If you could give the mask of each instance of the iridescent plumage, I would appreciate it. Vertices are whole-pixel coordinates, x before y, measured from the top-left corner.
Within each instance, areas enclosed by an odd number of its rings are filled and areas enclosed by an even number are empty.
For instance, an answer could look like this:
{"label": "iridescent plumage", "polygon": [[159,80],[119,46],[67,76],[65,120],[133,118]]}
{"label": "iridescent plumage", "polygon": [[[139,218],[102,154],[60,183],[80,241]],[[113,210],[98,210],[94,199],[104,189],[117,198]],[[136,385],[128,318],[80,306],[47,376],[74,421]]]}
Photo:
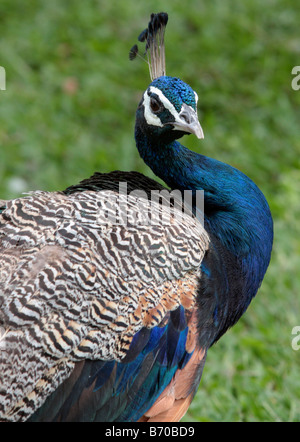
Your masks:
{"label": "iridescent plumage", "polygon": [[[198,95],[180,79],[158,74],[163,65],[160,51],[151,50],[152,41],[162,41],[161,29],[165,27],[167,15],[151,15],[149,27],[140,37],[154,58],[160,58],[152,82],[142,96],[136,115],[135,139],[140,156],[170,188],[183,198],[187,190],[193,197],[187,214],[162,185],[136,172],[99,173],[62,192],[32,192],[28,195],[11,201],[0,201],[0,421],[178,421],[184,415],[197,390],[208,350],[242,315],[257,292],[269,264],[273,235],[272,218],[264,196],[254,183],[237,169],[186,149],[176,140],[189,132],[204,138],[196,110]],[[199,221],[198,212],[202,210],[195,203],[197,190],[204,190],[204,225]],[[153,192],[158,192],[161,198],[153,202]],[[126,191],[120,193],[120,183],[126,183]],[[137,48],[130,53],[133,58]]]}

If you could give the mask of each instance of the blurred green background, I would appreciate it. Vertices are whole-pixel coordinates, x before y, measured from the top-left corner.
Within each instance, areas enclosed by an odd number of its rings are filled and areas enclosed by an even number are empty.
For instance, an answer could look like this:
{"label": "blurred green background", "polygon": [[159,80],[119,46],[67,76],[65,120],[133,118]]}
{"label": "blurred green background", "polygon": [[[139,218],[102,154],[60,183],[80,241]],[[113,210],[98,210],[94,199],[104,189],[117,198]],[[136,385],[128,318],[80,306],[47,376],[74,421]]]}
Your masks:
{"label": "blurred green background", "polygon": [[300,91],[294,91],[291,86],[293,66],[300,65],[300,8],[294,0],[254,0],[247,2],[228,0],[110,1],[104,0],[76,1],[0,0],[0,65],[6,69],[6,90],[0,92],[0,199],[16,197],[29,190],[60,190],[89,176],[96,170],[105,172],[116,169],[135,170],[154,176],[137,155],[133,136],[135,109],[149,81],[147,65],[139,59],[129,63],[128,52],[147,23],[151,12],[167,11],[170,17],[166,35],[167,74],[179,77],[190,84],[199,95],[199,116],[206,138],[200,142],[194,137],[185,137],[182,142],[192,149],[235,166],[252,178],[264,192],[270,204],[275,224],[275,241],[271,264],[260,291],[242,320],[210,350],[199,391],[184,421],[300,421],[300,380],[299,371],[300,353],[291,348],[292,328],[300,323],[300,202]]}

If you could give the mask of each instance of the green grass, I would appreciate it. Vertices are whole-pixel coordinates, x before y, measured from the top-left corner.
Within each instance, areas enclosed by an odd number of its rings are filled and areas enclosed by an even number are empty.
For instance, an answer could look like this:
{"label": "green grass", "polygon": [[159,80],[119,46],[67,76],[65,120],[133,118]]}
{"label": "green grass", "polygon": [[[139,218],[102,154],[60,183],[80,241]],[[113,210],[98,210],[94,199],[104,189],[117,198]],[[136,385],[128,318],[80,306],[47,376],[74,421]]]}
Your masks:
{"label": "green grass", "polygon": [[199,115],[206,138],[200,142],[192,137],[185,138],[184,143],[190,148],[233,165],[251,177],[264,192],[270,204],[275,224],[275,243],[270,267],[258,295],[241,321],[210,350],[199,391],[186,417],[185,421],[300,421],[300,378],[298,374],[300,354],[291,348],[291,329],[300,323],[300,200],[300,92],[291,88],[293,66],[300,65],[300,48],[299,33],[300,9],[293,0],[253,0],[249,2],[205,0],[127,1],[33,1],[29,2],[2,0],[0,4],[0,65],[6,68],[6,91],[0,91],[0,198],[11,198],[31,189],[60,190],[89,176],[96,170],[105,172],[115,169],[138,170],[153,177],[136,152],[133,135],[135,109],[143,91],[149,82],[147,66],[141,61],[128,62],[128,52],[153,11],[166,10],[170,16],[166,37],[168,74],[180,77],[191,85],[199,95]]}

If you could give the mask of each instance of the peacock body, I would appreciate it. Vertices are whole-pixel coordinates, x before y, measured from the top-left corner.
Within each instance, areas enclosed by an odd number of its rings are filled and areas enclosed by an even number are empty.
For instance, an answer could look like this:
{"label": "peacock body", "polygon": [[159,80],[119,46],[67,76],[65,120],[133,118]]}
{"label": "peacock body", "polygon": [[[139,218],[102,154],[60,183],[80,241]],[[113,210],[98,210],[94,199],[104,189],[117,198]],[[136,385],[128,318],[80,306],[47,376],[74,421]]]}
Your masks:
{"label": "peacock body", "polygon": [[[187,213],[175,204],[163,204],[163,199],[149,203],[152,192],[167,192],[166,188],[139,173],[114,171],[108,174],[98,173],[63,192],[33,192],[21,198],[0,203],[0,421],[179,421],[187,410],[197,390],[208,350],[242,315],[257,292],[269,264],[273,237],[272,219],[268,205],[262,193],[250,179],[233,167],[189,150],[176,141],[184,135],[192,133],[203,139],[203,133],[197,117],[197,94],[180,79],[165,75],[162,45],[166,14],[152,15],[148,28],[140,37],[155,62],[154,77],[139,103],[136,116],[135,139],[140,154],[146,163],[171,189],[183,194],[187,189],[192,195],[191,211]],[[198,220],[195,201],[197,190],[204,190],[204,225]],[[161,56],[154,51],[158,35],[160,39]],[[120,183],[126,183],[126,191],[120,194]]]}

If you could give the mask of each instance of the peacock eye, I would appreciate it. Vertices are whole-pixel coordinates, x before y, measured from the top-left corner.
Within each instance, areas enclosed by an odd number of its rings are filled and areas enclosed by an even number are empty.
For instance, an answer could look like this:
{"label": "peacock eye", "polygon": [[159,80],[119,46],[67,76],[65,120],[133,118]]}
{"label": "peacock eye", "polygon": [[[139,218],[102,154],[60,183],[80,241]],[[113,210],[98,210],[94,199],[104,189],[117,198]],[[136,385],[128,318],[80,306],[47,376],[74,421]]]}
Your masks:
{"label": "peacock eye", "polygon": [[156,99],[157,98],[151,97],[150,101],[150,105],[152,112],[156,113],[161,110],[161,106],[160,102]]}

